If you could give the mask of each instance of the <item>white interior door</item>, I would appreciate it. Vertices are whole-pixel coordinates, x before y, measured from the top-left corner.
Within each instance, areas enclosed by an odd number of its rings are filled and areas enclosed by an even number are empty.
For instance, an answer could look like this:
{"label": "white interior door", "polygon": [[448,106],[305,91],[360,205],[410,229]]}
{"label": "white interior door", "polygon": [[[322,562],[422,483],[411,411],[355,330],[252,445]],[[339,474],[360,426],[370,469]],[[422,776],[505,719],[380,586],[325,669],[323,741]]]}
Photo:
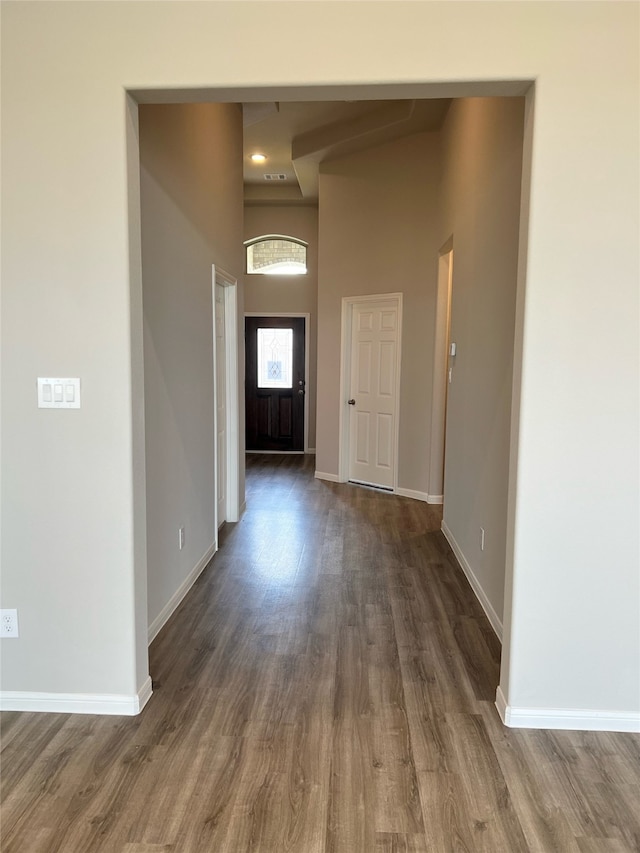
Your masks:
{"label": "white interior door", "polygon": [[373,301],[356,301],[352,307],[349,399],[347,404],[349,412],[349,453],[348,480],[389,489],[395,489],[397,458],[397,439],[399,368],[399,324],[400,316],[399,299],[393,298]]}
{"label": "white interior door", "polygon": [[227,517],[226,497],[227,493],[227,436],[226,432],[227,418],[226,356],[225,321],[225,295],[224,288],[216,282],[215,287],[215,339],[216,361],[216,434],[217,472],[217,523],[219,528]]}

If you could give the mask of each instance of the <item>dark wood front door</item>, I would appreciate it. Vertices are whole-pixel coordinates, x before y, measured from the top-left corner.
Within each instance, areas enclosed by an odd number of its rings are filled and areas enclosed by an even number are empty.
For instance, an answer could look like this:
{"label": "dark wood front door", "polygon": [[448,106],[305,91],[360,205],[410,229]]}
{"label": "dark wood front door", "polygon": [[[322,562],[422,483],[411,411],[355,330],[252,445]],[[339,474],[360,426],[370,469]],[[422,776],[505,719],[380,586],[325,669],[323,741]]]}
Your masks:
{"label": "dark wood front door", "polygon": [[246,317],[245,322],[246,369],[245,385],[246,419],[246,449],[256,451],[304,451],[305,343],[305,318],[269,317]]}

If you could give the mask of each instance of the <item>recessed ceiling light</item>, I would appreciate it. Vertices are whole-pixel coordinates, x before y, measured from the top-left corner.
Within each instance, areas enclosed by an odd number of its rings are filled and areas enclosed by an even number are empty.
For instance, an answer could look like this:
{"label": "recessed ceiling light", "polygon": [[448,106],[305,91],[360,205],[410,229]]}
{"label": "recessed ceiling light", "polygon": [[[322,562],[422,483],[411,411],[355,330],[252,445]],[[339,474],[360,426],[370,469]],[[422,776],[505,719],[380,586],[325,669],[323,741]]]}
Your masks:
{"label": "recessed ceiling light", "polygon": [[265,155],[260,153],[255,153],[253,154],[252,154],[250,159],[254,162],[258,163],[262,163],[266,161],[266,159],[267,159]]}

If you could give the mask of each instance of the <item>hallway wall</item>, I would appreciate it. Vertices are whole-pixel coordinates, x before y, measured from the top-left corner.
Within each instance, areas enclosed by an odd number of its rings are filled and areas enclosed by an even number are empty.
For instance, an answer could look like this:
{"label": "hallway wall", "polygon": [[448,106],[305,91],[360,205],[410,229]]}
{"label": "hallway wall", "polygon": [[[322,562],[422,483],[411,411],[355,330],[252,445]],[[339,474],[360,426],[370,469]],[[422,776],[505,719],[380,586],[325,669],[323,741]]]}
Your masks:
{"label": "hallway wall", "polygon": [[437,275],[437,196],[439,169],[439,136],[423,132],[386,145],[320,164],[319,229],[318,358],[318,410],[317,471],[338,475],[340,395],[341,310],[343,297],[402,291],[403,295],[402,377],[400,389],[398,487],[427,494],[433,347],[426,342],[433,340]]}
{"label": "hallway wall", "polygon": [[[439,198],[439,245],[453,236],[453,279],[450,339],[457,344],[457,355],[447,361],[452,368],[452,382],[448,386],[444,503],[444,524],[448,537],[454,541],[460,557],[475,577],[495,627],[501,630],[504,608],[512,386],[524,121],[524,98],[470,98],[453,100],[442,130],[442,173]],[[484,551],[481,547],[480,527],[485,530]]]}
{"label": "hallway wall", "polygon": [[[320,212],[319,362],[324,366],[319,376],[320,412],[317,470],[337,475],[338,470],[341,298],[347,296],[398,290],[405,294],[400,421],[399,487],[427,496],[428,486],[438,249],[453,236],[454,260],[451,340],[457,342],[457,356],[451,360],[453,382],[448,387],[444,522],[447,533],[500,633],[503,616],[512,377],[517,277],[524,106],[523,98],[470,98],[453,100],[440,132],[415,136],[321,165]],[[485,549],[480,548],[480,527],[485,529]]]}
{"label": "hallway wall", "polygon": [[[241,279],[242,261],[242,115],[238,105],[204,104],[142,105],[139,116],[140,136],[144,331],[148,588],[148,621],[151,626],[160,619],[176,593],[212,553],[216,535],[214,519],[214,477],[215,447],[213,386],[212,263]],[[178,549],[178,529],[185,527],[185,547]]]}

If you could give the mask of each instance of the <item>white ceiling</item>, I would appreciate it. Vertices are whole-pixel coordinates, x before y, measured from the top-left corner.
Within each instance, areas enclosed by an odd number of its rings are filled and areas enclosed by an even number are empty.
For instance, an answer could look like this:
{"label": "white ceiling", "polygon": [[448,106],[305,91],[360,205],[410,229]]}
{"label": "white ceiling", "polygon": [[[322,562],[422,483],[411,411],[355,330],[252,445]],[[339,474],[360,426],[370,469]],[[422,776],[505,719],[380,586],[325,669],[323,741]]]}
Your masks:
{"label": "white ceiling", "polygon": [[[395,140],[419,132],[440,129],[451,99],[417,100],[250,103],[243,104],[244,135],[244,175],[245,199],[248,203],[299,202],[313,203],[318,198],[318,169],[321,162]],[[266,162],[257,165],[250,160],[251,153],[261,153],[267,156]],[[284,174],[285,181],[267,181],[264,174]]]}

